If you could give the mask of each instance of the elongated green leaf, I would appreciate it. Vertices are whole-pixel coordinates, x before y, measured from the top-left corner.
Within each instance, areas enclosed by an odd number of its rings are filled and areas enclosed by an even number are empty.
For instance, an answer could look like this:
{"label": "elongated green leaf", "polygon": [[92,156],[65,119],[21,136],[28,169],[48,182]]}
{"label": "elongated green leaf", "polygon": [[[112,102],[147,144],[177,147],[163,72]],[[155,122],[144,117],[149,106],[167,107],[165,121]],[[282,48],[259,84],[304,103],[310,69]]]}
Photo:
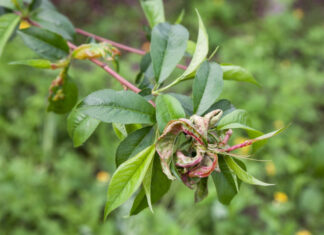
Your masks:
{"label": "elongated green leaf", "polygon": [[18,15],[14,14],[5,14],[1,16],[0,17],[0,57],[1,57],[4,47],[15,29],[20,19],[20,18]]}
{"label": "elongated green leaf", "polygon": [[23,65],[30,66],[35,68],[46,69],[52,69],[52,62],[48,60],[40,59],[30,59],[32,60],[16,61],[9,63],[12,65]]}
{"label": "elongated green leaf", "polygon": [[147,147],[151,145],[154,141],[154,129],[151,127],[146,127],[141,129],[140,129],[133,132],[126,137],[119,145],[116,151],[116,165],[117,167],[130,158],[131,158]]}
{"label": "elongated green leaf", "polygon": [[213,180],[216,187],[217,191],[218,198],[221,203],[226,205],[230,204],[231,201],[238,192],[235,182],[235,180],[231,172],[226,164],[224,159],[222,156],[218,156],[218,162],[220,170],[220,172],[213,172],[212,175]]}
{"label": "elongated green leaf", "polygon": [[243,82],[247,82],[260,86],[260,85],[255,79],[252,74],[245,69],[239,66],[227,64],[222,64],[221,67],[222,67],[224,80],[231,80]]}
{"label": "elongated green leaf", "polygon": [[247,172],[242,169],[231,157],[225,156],[224,157],[225,161],[227,165],[237,176],[240,179],[244,182],[250,184],[265,186],[270,186],[274,184],[271,184],[265,183],[255,178]]}
{"label": "elongated green leaf", "polygon": [[193,74],[199,66],[205,59],[208,53],[209,48],[208,41],[208,36],[207,32],[200,15],[197,9],[196,11],[199,22],[199,28],[198,37],[194,54],[193,55],[192,59],[189,65],[185,71],[180,77],[179,79],[184,80],[187,78],[193,77]]}
{"label": "elongated green leaf", "polygon": [[200,180],[197,185],[197,187],[195,193],[195,203],[197,203],[201,201],[208,196],[208,177],[207,177],[200,179]]}
{"label": "elongated green leaf", "polygon": [[[162,171],[159,156],[156,154],[155,158],[154,156],[153,167],[151,185],[151,198],[152,204],[157,203],[166,193],[169,190],[171,183]],[[133,205],[130,212],[130,215],[135,215],[137,214],[144,209],[148,207],[148,204],[145,195],[144,189],[141,189],[141,190],[137,195],[133,203]]]}
{"label": "elongated green leaf", "polygon": [[12,1],[10,0],[1,0],[0,2],[0,6],[3,7],[10,9],[16,9],[16,8]]}
{"label": "elongated green leaf", "polygon": [[165,22],[165,19],[163,1],[161,0],[140,0],[141,6],[148,21],[151,28],[160,23]]}
{"label": "elongated green leaf", "polygon": [[193,97],[194,113],[201,115],[210,108],[222,92],[223,84],[222,72],[221,68],[217,63],[205,61],[201,65],[197,71],[193,84]]}
{"label": "elongated green leaf", "polygon": [[183,9],[182,9],[177,19],[176,18],[175,24],[181,24],[185,14],[185,10]]}
{"label": "elongated green leaf", "polygon": [[28,7],[29,11],[32,11],[36,9],[41,6],[42,2],[42,0],[31,0],[29,5]]}
{"label": "elongated green leaf", "polygon": [[217,126],[217,128],[218,130],[229,129],[225,127],[228,126],[230,124],[236,123],[246,125],[248,121],[247,111],[241,109],[237,109],[222,118],[219,122]]}
{"label": "elongated green leaf", "polygon": [[159,84],[166,80],[183,56],[185,52],[187,46],[187,42],[189,35],[187,29],[180,25],[171,25],[168,23],[160,23],[154,27],[152,31],[151,50],[151,56],[156,80]]}
{"label": "elongated green leaf", "polygon": [[155,146],[151,145],[142,151],[132,158],[120,165],[112,177],[108,190],[104,216],[106,218],[110,212],[118,207],[131,197],[132,194],[138,189],[142,182],[152,161],[155,154]]}
{"label": "elongated green leaf", "polygon": [[160,133],[162,133],[165,127],[169,121],[174,120],[181,118],[184,118],[186,114],[182,107],[180,102],[175,98],[169,95],[161,95],[157,97],[156,102],[156,118],[158,125]]}
{"label": "elongated green leaf", "polygon": [[69,52],[69,48],[65,39],[61,36],[48,30],[34,27],[29,28],[18,31],[24,42],[29,47],[41,56],[51,60],[59,60],[63,58],[68,56]]}
{"label": "elongated green leaf", "polygon": [[38,11],[38,12],[32,19],[38,23],[43,28],[60,35],[64,38],[68,40],[73,40],[75,36],[75,32],[73,24],[70,21],[67,17],[54,10],[50,9],[43,9],[45,10]]}
{"label": "elongated green leaf", "polygon": [[151,185],[152,179],[153,161],[152,161],[143,180],[143,188],[145,192],[147,200],[148,205],[152,213],[153,213],[153,209],[151,199]]}
{"label": "elongated green leaf", "polygon": [[78,107],[80,111],[96,119],[109,123],[114,122],[124,124],[130,124],[134,123],[141,124],[153,124],[154,122],[155,111],[151,104],[150,104],[141,96],[130,91],[117,91],[108,89],[104,89],[92,93],[86,97],[83,101]]}
{"label": "elongated green leaf", "polygon": [[67,129],[69,134],[73,141],[74,147],[77,147],[81,145],[90,137],[97,127],[99,125],[100,121],[96,119],[90,117],[82,113],[81,113],[76,109],[74,109],[69,115],[67,119]]}
{"label": "elongated green leaf", "polygon": [[183,108],[184,109],[187,116],[192,116],[193,114],[193,103],[191,97],[176,93],[167,93],[170,95],[176,98],[181,104]]}

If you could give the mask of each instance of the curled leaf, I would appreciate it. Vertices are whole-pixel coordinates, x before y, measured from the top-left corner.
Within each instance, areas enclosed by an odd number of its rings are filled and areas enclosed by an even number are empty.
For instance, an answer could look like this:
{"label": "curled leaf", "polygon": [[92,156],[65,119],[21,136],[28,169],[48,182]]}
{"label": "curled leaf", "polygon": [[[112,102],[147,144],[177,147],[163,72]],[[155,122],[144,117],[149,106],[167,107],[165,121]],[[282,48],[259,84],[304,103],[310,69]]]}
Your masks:
{"label": "curled leaf", "polygon": [[81,60],[90,59],[100,58],[102,57],[110,61],[114,61],[116,57],[120,55],[120,53],[118,49],[114,47],[107,43],[101,43],[97,44],[95,43],[91,43],[89,44],[84,44],[78,47],[73,51],[72,56],[73,58]]}

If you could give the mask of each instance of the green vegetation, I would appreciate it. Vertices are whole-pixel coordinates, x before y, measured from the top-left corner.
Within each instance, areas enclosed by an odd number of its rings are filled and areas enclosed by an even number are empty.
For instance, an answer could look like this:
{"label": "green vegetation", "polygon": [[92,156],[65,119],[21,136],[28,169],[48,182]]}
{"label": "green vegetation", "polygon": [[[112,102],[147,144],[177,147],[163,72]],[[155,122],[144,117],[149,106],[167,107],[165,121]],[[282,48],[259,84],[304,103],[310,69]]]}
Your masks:
{"label": "green vegetation", "polygon": [[[4,51],[0,66],[0,150],[0,208],[1,234],[178,234],[182,233],[197,234],[292,234],[305,229],[317,235],[324,229],[322,220],[324,187],[321,181],[324,173],[323,148],[323,74],[323,59],[320,55],[324,52],[322,40],[324,36],[323,23],[317,18],[320,5],[315,5],[303,10],[303,6],[290,1],[281,6],[282,10],[278,13],[268,12],[257,14],[251,8],[257,1],[242,1],[238,3],[217,1],[186,1],[186,13],[183,24],[190,27],[192,32],[197,29],[194,7],[198,8],[209,30],[210,47],[221,46],[216,55],[216,61],[229,62],[241,65],[248,69],[263,87],[259,88],[250,84],[225,82],[221,97],[231,100],[234,106],[248,110],[254,127],[263,130],[279,129],[291,121],[291,127],[282,134],[269,142],[256,156],[261,159],[270,159],[274,162],[248,162],[249,171],[258,178],[276,185],[266,188],[242,185],[239,194],[228,207],[218,203],[214,187],[210,187],[209,196],[201,203],[193,204],[193,193],[179,183],[173,184],[168,194],[161,202],[161,206],[154,206],[154,215],[147,209],[137,216],[123,219],[131,207],[131,202],[114,212],[107,222],[101,223],[107,185],[106,171],[112,174],[115,167],[115,150],[119,140],[111,134],[112,126],[102,124],[82,147],[74,149],[66,130],[65,117],[57,116],[46,112],[46,99],[51,78],[57,75],[53,72],[39,71],[25,67],[7,65],[6,61],[23,60],[34,57],[32,53],[24,47],[19,39],[13,40]],[[128,37],[139,31],[140,9],[137,3],[133,10],[123,4],[116,4],[111,15],[94,20],[87,27],[90,31],[136,46],[145,41],[144,35]],[[83,62],[77,62],[71,72],[79,88],[81,97],[104,87],[120,87],[101,70]],[[140,57],[135,54],[122,55],[120,73],[128,78]],[[173,91],[190,92],[191,82],[175,87]],[[178,10],[168,11],[171,18],[177,19]],[[73,13],[75,18],[88,8],[80,9]],[[116,26],[113,22],[120,22],[126,26]],[[176,3],[168,7],[181,8]],[[62,10],[70,11],[64,8],[66,4],[62,2]],[[123,22],[127,15],[129,23]],[[195,40],[195,35],[190,35],[190,39]],[[241,142],[234,136],[233,141]],[[245,153],[252,150],[242,149]]]}

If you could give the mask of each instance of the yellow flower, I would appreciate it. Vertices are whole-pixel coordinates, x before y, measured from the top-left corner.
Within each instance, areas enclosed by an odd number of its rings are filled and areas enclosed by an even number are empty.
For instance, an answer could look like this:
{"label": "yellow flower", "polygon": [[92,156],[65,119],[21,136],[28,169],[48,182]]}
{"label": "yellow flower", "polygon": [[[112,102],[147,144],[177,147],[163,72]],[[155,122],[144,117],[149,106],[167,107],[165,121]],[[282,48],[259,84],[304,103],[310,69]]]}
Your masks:
{"label": "yellow flower", "polygon": [[19,29],[25,29],[30,27],[31,26],[27,21],[23,20],[23,22],[22,20],[19,26]]}
{"label": "yellow flower", "polygon": [[265,166],[267,174],[270,176],[271,176],[275,175],[276,171],[276,170],[275,166],[273,162],[267,162]]}
{"label": "yellow flower", "polygon": [[274,197],[275,201],[279,203],[284,203],[288,201],[288,197],[285,193],[281,192],[275,192]]}
{"label": "yellow flower", "polygon": [[300,230],[295,234],[298,235],[311,235],[311,232],[307,230]]}
{"label": "yellow flower", "polygon": [[304,11],[300,8],[296,8],[293,12],[293,16],[299,20],[301,20],[304,16]]}
{"label": "yellow flower", "polygon": [[276,122],[275,120],[273,124],[275,128],[276,129],[280,129],[284,127],[284,122],[281,120],[276,120]]}
{"label": "yellow flower", "polygon": [[[239,154],[245,155],[249,154],[249,153],[251,149],[251,145],[238,149]],[[234,139],[234,143],[235,145],[240,144],[249,139],[241,137],[238,137]]]}
{"label": "yellow flower", "polygon": [[108,182],[110,178],[110,176],[108,172],[104,171],[99,171],[96,176],[96,179],[100,182]]}

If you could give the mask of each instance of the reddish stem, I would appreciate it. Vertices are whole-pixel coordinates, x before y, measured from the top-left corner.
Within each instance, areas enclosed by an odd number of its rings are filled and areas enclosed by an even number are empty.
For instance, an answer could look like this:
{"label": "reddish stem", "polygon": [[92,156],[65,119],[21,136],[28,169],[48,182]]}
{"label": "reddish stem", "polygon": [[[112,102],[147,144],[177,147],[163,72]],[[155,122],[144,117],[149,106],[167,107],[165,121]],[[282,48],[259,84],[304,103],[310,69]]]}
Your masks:
{"label": "reddish stem", "polygon": [[237,149],[245,147],[249,145],[253,144],[254,141],[250,140],[247,140],[240,144],[232,146],[224,150],[225,152],[229,152]]}
{"label": "reddish stem", "polygon": [[226,134],[222,142],[223,145],[226,145],[228,142],[233,132],[232,129],[229,129],[226,133]]}

